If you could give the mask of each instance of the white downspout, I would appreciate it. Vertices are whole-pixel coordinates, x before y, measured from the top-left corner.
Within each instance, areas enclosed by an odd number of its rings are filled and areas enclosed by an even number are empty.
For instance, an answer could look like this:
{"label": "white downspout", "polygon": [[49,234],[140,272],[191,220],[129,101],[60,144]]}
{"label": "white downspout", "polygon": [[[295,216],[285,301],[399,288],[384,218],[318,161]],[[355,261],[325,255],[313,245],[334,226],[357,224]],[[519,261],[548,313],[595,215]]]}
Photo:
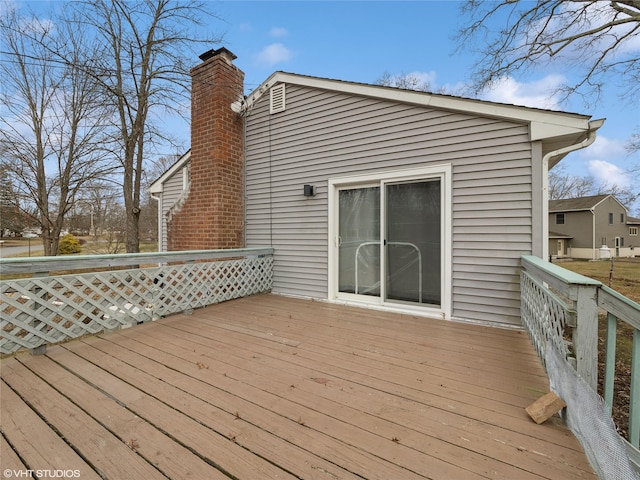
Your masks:
{"label": "white downspout", "polygon": [[156,196],[156,194],[150,192],[149,194],[151,198],[158,202],[157,222],[158,228],[157,226],[158,244],[158,251],[162,251],[162,221],[162,196]]}
{"label": "white downspout", "polygon": [[592,260],[596,260],[596,225],[595,210],[591,207],[590,211],[592,214]]}
{"label": "white downspout", "polygon": [[543,240],[542,251],[542,258],[547,261],[549,254],[549,250],[548,246],[549,240],[549,212],[548,183],[549,161],[553,158],[566,155],[571,152],[585,148],[591,145],[596,140],[596,132],[603,124],[606,119],[597,119],[589,122],[589,128],[587,132],[587,137],[582,142],[555,150],[549,152],[543,156],[542,161],[542,215]]}

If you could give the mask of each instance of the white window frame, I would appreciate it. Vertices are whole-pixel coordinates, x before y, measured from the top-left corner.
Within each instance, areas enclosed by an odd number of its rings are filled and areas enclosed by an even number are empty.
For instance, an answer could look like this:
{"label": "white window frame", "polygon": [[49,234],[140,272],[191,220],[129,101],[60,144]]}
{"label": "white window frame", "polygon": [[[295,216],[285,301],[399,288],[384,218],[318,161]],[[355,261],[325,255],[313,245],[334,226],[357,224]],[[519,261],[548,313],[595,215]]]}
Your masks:
{"label": "white window frame", "polygon": [[[419,168],[385,171],[329,179],[328,214],[328,300],[337,303],[364,305],[391,311],[405,312],[432,317],[451,319],[452,311],[452,175],[450,163]],[[383,285],[381,285],[381,295],[377,297],[338,292],[338,233],[337,229],[338,209],[338,193],[340,189],[373,186],[380,186],[382,192],[386,183],[416,181],[438,179],[441,183],[441,243],[442,247],[441,264],[441,306],[425,305],[406,305],[384,300]],[[384,222],[381,222],[381,233],[380,238],[384,238]],[[381,271],[382,279],[385,272]]]}

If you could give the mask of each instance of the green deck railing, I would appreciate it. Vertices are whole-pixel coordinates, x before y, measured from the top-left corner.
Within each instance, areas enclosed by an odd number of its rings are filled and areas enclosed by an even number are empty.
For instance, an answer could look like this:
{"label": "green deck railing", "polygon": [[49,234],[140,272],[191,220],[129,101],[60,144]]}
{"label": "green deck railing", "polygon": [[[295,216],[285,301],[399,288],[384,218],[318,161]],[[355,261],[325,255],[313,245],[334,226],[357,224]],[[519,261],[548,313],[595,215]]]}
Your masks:
{"label": "green deck railing", "polygon": [[521,282],[522,318],[533,344],[544,363],[544,353],[548,345],[554,345],[557,351],[567,359],[594,392],[598,392],[598,313],[605,312],[607,319],[607,333],[602,396],[610,415],[613,407],[616,369],[617,324],[622,321],[633,328],[632,354],[630,378],[629,439],[624,439],[630,459],[636,466],[640,466],[640,370],[640,305],[599,282],[533,256],[523,256]]}
{"label": "green deck railing", "polygon": [[238,249],[65,257],[37,257],[0,260],[0,272],[4,276],[14,274],[31,274],[27,277],[0,281],[0,354],[9,354],[25,348],[39,354],[47,345],[110,329],[123,328],[175,313],[184,312],[234,298],[270,291],[272,282],[273,248],[267,247]]}

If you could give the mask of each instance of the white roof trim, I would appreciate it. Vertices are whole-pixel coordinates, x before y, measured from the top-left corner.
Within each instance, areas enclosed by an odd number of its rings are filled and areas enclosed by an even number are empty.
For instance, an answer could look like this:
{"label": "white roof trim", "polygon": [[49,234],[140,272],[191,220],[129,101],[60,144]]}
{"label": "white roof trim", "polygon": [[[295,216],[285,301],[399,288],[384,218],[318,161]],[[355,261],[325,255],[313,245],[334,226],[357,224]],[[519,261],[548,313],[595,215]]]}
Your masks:
{"label": "white roof trim", "polygon": [[149,194],[156,194],[163,193],[164,187],[164,183],[186,164],[190,158],[191,152],[190,150],[184,154],[166,171],[157,179],[152,183],[148,189]]}
{"label": "white roof trim", "polygon": [[246,98],[249,107],[255,102],[275,84],[284,83],[323,89],[424,106],[462,112],[503,119],[530,124],[531,141],[533,141],[569,135],[577,135],[582,134],[589,130],[589,122],[590,116],[572,113],[553,111],[452,96],[414,91],[307,76],[282,72],[276,72]]}

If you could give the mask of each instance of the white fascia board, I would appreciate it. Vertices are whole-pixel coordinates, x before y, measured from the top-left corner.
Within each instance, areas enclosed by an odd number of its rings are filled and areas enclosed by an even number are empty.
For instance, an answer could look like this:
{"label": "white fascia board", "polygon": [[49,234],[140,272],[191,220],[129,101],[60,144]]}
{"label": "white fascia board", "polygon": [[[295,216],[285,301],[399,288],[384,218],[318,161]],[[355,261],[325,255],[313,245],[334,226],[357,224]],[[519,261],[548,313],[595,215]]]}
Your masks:
{"label": "white fascia board", "polygon": [[387,87],[292,74],[283,72],[275,72],[262,84],[248,96],[247,101],[250,106],[255,102],[275,84],[284,83],[322,89],[398,102],[467,113],[482,116],[504,119],[522,123],[529,123],[532,141],[564,136],[569,135],[579,135],[588,131],[590,116],[579,114],[538,109],[526,107],[424,92],[405,90]]}
{"label": "white fascia board", "polygon": [[530,131],[531,141],[540,140],[551,139],[555,137],[561,137],[572,136],[577,137],[586,133],[590,129],[589,124],[589,119],[588,117],[579,122],[565,122],[558,118],[557,117],[555,122],[543,121],[532,121],[530,127]]}
{"label": "white fascia board", "polygon": [[191,151],[184,154],[166,171],[156,180],[152,183],[148,189],[148,193],[154,194],[163,193],[164,183],[171,177],[189,161],[190,157]]}

